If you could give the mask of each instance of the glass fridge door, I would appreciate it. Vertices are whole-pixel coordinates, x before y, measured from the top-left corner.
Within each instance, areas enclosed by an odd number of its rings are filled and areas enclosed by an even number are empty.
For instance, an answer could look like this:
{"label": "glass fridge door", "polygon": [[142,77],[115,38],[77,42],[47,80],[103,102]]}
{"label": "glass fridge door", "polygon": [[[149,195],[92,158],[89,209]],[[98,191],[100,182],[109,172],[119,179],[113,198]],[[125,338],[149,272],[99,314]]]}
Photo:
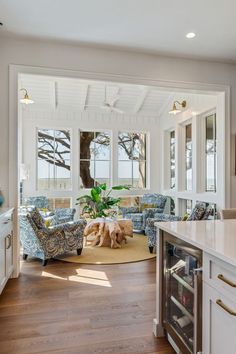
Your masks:
{"label": "glass fridge door", "polygon": [[195,271],[200,265],[198,256],[187,247],[176,244],[169,241],[165,241],[164,252],[164,287],[165,291],[164,304],[164,322],[170,326],[173,332],[181,341],[186,348],[186,353],[194,353],[195,344],[194,339],[196,335],[196,316],[199,316],[196,312],[196,301],[198,301],[196,293],[196,273]]}

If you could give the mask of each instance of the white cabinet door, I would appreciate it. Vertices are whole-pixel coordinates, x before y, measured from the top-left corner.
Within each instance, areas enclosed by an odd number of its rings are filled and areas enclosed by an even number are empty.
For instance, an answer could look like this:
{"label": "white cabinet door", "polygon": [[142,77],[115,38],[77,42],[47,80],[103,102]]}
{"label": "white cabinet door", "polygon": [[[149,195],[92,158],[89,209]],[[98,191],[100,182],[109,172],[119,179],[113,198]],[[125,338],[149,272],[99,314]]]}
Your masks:
{"label": "white cabinet door", "polygon": [[6,259],[6,275],[8,279],[11,275],[13,270],[13,239],[12,232],[6,236],[5,241],[5,247],[6,251],[5,255]]}
{"label": "white cabinet door", "polygon": [[203,354],[231,354],[236,352],[236,304],[235,299],[223,295],[216,290],[205,283],[204,283],[203,306]]}
{"label": "white cabinet door", "polygon": [[5,284],[6,278],[6,270],[5,247],[5,237],[1,235],[0,236],[0,294]]}

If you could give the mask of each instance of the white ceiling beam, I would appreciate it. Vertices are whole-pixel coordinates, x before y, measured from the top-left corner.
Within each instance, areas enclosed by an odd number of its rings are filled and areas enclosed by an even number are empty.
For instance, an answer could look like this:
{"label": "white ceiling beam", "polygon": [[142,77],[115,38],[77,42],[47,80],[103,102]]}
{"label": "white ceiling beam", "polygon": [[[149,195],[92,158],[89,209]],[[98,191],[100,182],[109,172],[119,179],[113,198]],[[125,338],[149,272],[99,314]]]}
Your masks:
{"label": "white ceiling beam", "polygon": [[165,100],[164,101],[158,112],[158,117],[160,117],[164,114],[169,112],[172,109],[174,101],[175,96],[176,95],[172,94]]}
{"label": "white ceiling beam", "polygon": [[141,93],[138,97],[135,105],[133,111],[134,114],[137,114],[141,109],[143,105],[149,91],[149,88],[146,87],[142,89]]}
{"label": "white ceiling beam", "polygon": [[51,91],[52,94],[51,99],[51,103],[53,107],[53,110],[56,110],[58,106],[58,83],[56,81],[52,81],[50,84],[51,88],[52,86]]}
{"label": "white ceiling beam", "polygon": [[80,106],[82,111],[84,111],[86,107],[88,94],[89,88],[89,84],[84,84],[83,89],[83,95],[81,95]]}

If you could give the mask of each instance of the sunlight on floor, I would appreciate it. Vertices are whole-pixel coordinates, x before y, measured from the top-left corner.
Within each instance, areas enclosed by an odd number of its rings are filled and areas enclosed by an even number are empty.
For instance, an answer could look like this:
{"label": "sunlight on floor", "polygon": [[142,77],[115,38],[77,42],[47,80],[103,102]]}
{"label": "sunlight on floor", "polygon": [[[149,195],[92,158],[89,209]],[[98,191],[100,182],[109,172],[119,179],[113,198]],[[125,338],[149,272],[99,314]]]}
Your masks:
{"label": "sunlight on floor", "polygon": [[106,287],[112,287],[112,286],[109,281],[105,272],[88,269],[76,269],[77,275],[72,275],[67,277],[63,277],[50,273],[51,272],[42,271],[42,276],[45,277],[62,280],[88,284]]}

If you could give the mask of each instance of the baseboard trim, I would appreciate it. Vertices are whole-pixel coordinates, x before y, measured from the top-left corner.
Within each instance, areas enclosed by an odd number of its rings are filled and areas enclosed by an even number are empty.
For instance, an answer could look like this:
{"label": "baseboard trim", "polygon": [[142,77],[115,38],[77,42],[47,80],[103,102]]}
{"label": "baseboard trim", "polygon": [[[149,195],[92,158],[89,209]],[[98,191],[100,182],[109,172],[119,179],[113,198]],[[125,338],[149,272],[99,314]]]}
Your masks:
{"label": "baseboard trim", "polygon": [[156,318],[154,318],[153,321],[153,333],[155,337],[163,337],[165,336],[164,329],[160,323],[158,323]]}

